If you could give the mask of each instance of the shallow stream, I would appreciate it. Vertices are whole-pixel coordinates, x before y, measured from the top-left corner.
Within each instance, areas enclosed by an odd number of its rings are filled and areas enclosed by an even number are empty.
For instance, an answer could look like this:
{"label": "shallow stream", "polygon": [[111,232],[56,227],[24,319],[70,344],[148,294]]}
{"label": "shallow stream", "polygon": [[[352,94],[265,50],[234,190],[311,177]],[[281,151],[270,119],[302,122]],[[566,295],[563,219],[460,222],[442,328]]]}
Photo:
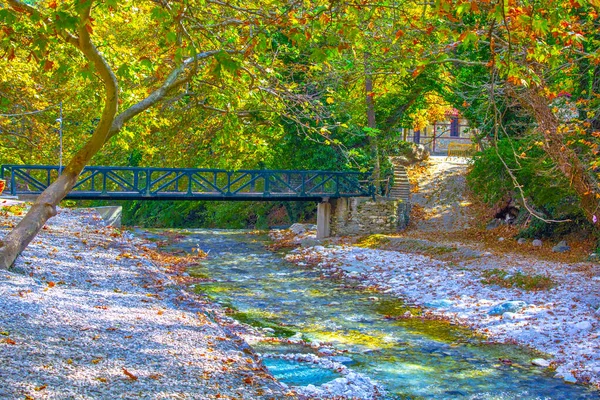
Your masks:
{"label": "shallow stream", "polygon": [[[202,265],[188,271],[192,275],[211,278],[213,282],[197,284],[194,290],[204,292],[216,301],[238,310],[233,316],[240,321],[265,328],[274,335],[291,335],[300,331],[306,340],[332,343],[341,358],[350,368],[382,383],[391,399],[449,399],[460,398],[483,399],[598,399],[598,392],[579,385],[570,385],[552,377],[552,372],[531,365],[531,360],[543,356],[516,346],[490,344],[468,330],[439,321],[424,321],[419,318],[393,319],[408,311],[419,312],[391,296],[361,289],[352,284],[323,278],[318,272],[301,268],[285,261],[282,254],[275,254],[265,249],[266,237],[241,231],[211,230],[195,230],[170,232],[153,230],[137,233],[147,238],[168,242],[161,249],[172,252],[191,252],[198,248],[210,253]],[[314,371],[306,366],[274,360],[266,360],[266,364],[279,379],[291,385],[319,384],[338,377],[329,371]],[[310,348],[292,345],[262,344],[255,346],[258,352],[310,352]]]}

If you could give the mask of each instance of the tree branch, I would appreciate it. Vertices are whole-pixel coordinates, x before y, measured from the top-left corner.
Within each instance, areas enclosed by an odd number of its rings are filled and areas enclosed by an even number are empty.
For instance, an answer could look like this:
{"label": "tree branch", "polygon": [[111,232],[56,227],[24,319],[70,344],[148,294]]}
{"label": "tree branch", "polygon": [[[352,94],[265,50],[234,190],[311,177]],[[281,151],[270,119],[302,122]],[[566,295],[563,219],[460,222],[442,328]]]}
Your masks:
{"label": "tree branch", "polygon": [[105,140],[108,140],[117,134],[122,128],[125,123],[137,115],[164,99],[169,92],[178,87],[189,80],[189,78],[180,79],[180,76],[194,63],[200,60],[208,58],[218,54],[222,50],[212,50],[196,54],[196,56],[187,59],[170,73],[161,86],[155,90],[145,98],[117,115],[114,120],[108,136]]}

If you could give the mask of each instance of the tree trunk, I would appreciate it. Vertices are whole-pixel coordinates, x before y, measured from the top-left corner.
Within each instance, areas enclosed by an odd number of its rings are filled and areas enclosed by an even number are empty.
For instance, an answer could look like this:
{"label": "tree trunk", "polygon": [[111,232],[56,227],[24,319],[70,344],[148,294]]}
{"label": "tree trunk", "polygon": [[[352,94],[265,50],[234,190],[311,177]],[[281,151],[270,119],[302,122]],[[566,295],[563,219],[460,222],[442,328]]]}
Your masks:
{"label": "tree trunk", "polygon": [[531,88],[522,93],[518,93],[514,90],[510,90],[511,94],[516,97],[522,107],[529,110],[536,121],[538,130],[543,134],[544,140],[543,149],[556,164],[561,172],[568,178],[580,199],[582,209],[590,222],[595,223],[600,219],[599,211],[600,207],[600,188],[588,174],[586,167],[575,152],[565,144],[564,136],[559,129],[560,123],[558,119],[554,114],[546,99],[535,89]]}
{"label": "tree trunk", "polygon": [[[90,139],[73,157],[57,180],[47,187],[38,197],[28,212],[15,228],[0,242],[0,269],[8,269],[14,262],[16,258],[27,246],[43,227],[47,220],[56,214],[56,207],[64,197],[68,194],[75,184],[79,175],[85,166],[102,147],[109,136],[118,108],[118,86],[116,77],[107,63],[92,42],[87,27],[90,19],[91,3],[80,10],[80,19],[77,32],[79,37],[69,34],[65,36],[65,41],[80,50],[88,61],[92,63],[104,86],[105,94],[103,111],[99,123]],[[25,7],[27,13],[33,13],[36,9]],[[14,6],[21,7],[22,3],[12,2]]]}
{"label": "tree trunk", "polygon": [[380,162],[378,141],[378,137],[375,131],[376,127],[376,120],[373,93],[373,86],[372,71],[369,58],[370,54],[364,52],[365,87],[365,97],[367,112],[367,127],[374,129],[368,135],[369,144],[373,160],[373,171],[372,176],[377,186],[380,179]]}

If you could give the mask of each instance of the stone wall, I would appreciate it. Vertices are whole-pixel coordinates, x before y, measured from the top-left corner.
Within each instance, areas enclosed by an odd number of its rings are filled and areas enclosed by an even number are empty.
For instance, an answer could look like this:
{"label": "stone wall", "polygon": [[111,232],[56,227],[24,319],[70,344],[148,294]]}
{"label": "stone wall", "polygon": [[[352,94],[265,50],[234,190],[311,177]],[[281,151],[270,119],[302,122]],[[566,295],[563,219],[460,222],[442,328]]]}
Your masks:
{"label": "stone wall", "polygon": [[399,199],[387,199],[379,198],[375,200],[369,197],[364,197],[360,198],[343,198],[331,200],[331,235],[336,236],[377,234],[393,233],[405,228],[408,224],[409,208],[409,204]]}

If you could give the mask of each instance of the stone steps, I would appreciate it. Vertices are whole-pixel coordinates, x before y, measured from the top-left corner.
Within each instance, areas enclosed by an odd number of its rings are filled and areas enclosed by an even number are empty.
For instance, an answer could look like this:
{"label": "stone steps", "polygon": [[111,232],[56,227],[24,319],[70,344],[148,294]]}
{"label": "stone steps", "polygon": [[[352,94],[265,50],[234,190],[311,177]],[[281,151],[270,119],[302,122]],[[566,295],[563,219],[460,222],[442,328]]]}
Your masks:
{"label": "stone steps", "polygon": [[401,199],[407,202],[409,201],[410,191],[410,185],[408,177],[404,166],[400,165],[394,165],[394,184],[389,192],[389,196],[393,198]]}

